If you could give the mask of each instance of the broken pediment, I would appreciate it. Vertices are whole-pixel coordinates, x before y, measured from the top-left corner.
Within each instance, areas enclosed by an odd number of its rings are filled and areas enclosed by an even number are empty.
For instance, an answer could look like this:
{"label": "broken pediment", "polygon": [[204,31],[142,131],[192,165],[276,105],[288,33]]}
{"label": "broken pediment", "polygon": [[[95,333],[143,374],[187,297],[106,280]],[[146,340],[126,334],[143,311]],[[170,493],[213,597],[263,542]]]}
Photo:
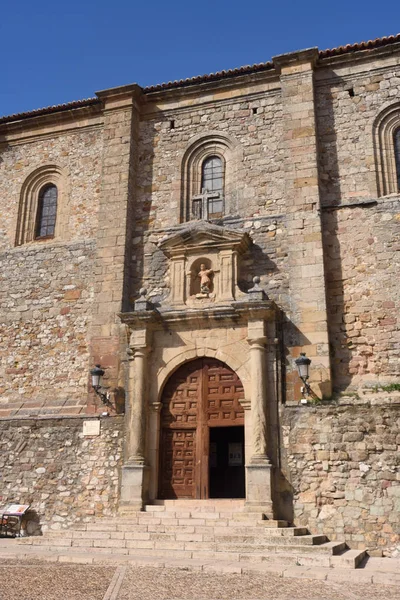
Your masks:
{"label": "broken pediment", "polygon": [[169,301],[174,305],[204,306],[205,304],[231,301],[235,300],[240,292],[237,285],[239,256],[246,252],[252,242],[248,234],[240,231],[212,224],[205,221],[193,221],[184,225],[176,232],[162,239],[158,244],[160,248],[170,260],[169,270],[171,291]]}

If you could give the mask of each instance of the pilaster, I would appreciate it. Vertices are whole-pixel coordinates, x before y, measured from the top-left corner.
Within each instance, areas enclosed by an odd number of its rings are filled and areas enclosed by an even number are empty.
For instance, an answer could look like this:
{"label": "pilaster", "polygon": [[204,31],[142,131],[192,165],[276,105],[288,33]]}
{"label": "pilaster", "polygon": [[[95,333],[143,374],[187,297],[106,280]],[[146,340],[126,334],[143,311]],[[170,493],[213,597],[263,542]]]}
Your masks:
{"label": "pilaster", "polygon": [[94,286],[95,292],[92,327],[90,332],[92,363],[99,362],[106,370],[108,386],[118,385],[120,338],[120,326],[115,315],[123,309],[128,297],[129,277],[130,246],[132,237],[134,204],[133,199],[137,157],[137,144],[139,116],[138,102],[140,95],[140,88],[134,85],[121,89],[108,90],[97,94],[104,104],[103,113],[104,120],[101,194],[99,207],[94,270]]}
{"label": "pilaster", "polygon": [[[311,383],[317,393],[329,395],[331,389],[325,282],[321,225],[318,165],[318,153],[314,95],[314,65],[318,56],[318,48],[311,48],[306,50],[274,57],[274,64],[280,71],[280,75],[283,105],[283,117],[285,161],[285,172],[287,228],[289,255],[290,310],[288,327],[286,333],[287,345],[291,347],[292,357],[298,356],[303,349],[312,360]],[[289,374],[288,388],[289,394],[294,383],[299,385],[298,378]]]}

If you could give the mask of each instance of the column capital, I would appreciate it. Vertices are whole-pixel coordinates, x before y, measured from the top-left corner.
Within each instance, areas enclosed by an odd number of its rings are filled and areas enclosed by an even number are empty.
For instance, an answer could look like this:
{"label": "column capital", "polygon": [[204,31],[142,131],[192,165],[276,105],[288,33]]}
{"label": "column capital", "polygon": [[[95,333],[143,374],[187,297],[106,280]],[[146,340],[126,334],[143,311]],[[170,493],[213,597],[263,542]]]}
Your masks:
{"label": "column capital", "polygon": [[142,329],[136,329],[131,331],[129,342],[129,349],[134,352],[141,349],[143,352],[145,348],[150,349],[151,347],[151,335],[147,327]]}
{"label": "column capital", "polygon": [[135,360],[135,358],[139,358],[140,357],[144,358],[146,356],[151,352],[151,348],[148,346],[130,346],[127,351],[128,356],[129,360]]}
{"label": "column capital", "polygon": [[252,348],[260,348],[265,349],[265,347],[267,343],[267,337],[265,336],[258,336],[260,337],[252,338],[247,338],[247,341],[251,347]]}

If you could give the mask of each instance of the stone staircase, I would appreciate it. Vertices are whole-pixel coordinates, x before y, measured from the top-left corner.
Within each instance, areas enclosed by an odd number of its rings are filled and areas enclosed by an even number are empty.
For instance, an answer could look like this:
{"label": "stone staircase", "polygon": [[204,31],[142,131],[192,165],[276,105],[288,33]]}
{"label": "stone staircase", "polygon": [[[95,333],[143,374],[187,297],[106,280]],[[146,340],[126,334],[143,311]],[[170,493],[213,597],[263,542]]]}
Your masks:
{"label": "stone staircase", "polygon": [[261,512],[246,512],[242,500],[172,500],[168,501],[158,501],[141,512],[125,512],[118,517],[96,518],[89,522],[76,524],[68,530],[48,531],[41,537],[18,538],[12,541],[14,548],[28,550],[30,555],[36,551],[43,557],[56,554],[72,558],[81,556],[107,559],[111,556],[127,562],[142,559],[175,559],[177,563],[217,562],[241,564],[274,564],[352,569],[357,568],[367,555],[365,551],[349,550],[344,542],[331,542],[323,535],[310,535],[305,527],[289,527],[286,522],[266,520]]}

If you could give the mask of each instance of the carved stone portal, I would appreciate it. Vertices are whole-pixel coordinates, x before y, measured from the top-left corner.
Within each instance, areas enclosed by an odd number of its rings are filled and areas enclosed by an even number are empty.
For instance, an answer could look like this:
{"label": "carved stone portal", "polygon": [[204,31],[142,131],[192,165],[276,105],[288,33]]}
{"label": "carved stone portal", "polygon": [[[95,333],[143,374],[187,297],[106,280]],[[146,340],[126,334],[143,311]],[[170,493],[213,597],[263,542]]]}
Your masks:
{"label": "carved stone portal", "polygon": [[242,294],[237,286],[238,272],[238,263],[240,256],[246,252],[252,242],[248,234],[224,227],[213,225],[204,221],[194,221],[187,225],[183,226],[181,230],[161,240],[159,246],[170,260],[170,304],[178,306],[185,305],[194,306],[205,303],[214,303],[234,301]]}

